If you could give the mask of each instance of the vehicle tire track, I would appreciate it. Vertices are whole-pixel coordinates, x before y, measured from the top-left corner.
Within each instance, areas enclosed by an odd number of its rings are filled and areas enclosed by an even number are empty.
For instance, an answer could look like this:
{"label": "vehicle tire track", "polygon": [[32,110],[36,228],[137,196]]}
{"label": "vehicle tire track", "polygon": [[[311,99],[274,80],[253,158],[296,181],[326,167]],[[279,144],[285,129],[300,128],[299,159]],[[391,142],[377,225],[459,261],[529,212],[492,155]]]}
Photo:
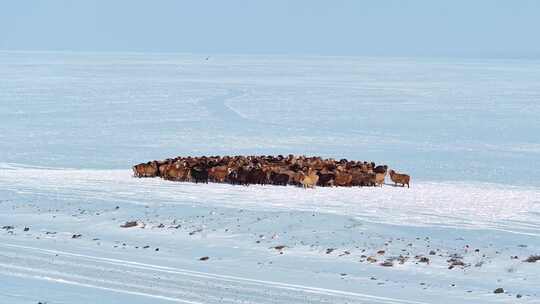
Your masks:
{"label": "vehicle tire track", "polygon": [[373,303],[396,304],[421,304],[422,302],[410,301],[337,290],[308,286],[209,273],[103,257],[4,243],[0,245],[0,274],[45,280],[85,287],[156,298],[181,303],[319,303]]}

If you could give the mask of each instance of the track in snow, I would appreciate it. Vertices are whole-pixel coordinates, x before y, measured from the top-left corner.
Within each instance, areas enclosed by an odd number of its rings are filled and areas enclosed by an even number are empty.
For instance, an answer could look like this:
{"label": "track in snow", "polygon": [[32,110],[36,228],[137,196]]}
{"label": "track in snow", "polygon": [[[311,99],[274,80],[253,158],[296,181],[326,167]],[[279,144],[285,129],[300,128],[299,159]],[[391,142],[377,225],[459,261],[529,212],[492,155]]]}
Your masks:
{"label": "track in snow", "polygon": [[0,245],[0,274],[4,275],[44,280],[87,288],[98,289],[175,302],[196,304],[201,303],[351,303],[421,304],[422,302],[410,301],[350,292],[299,285],[251,279],[234,276],[222,275],[115,259],[38,248],[4,243]]}

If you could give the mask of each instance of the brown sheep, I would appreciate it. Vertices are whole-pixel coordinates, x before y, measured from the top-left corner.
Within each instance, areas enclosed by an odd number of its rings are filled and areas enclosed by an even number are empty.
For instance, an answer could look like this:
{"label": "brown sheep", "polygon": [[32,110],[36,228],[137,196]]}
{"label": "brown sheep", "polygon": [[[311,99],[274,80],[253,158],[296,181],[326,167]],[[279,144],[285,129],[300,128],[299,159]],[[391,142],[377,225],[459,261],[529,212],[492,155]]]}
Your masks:
{"label": "brown sheep", "polygon": [[376,184],[376,174],[372,173],[355,172],[354,174],[353,172],[353,179],[351,184],[354,186],[375,186]]}
{"label": "brown sheep", "polygon": [[183,165],[179,163],[175,163],[168,166],[167,167],[164,171],[162,178],[169,180],[182,181],[188,181],[191,179],[190,174],[190,170]]}
{"label": "brown sheep", "polygon": [[211,181],[219,183],[223,183],[228,175],[228,170],[227,166],[216,166],[218,167],[213,167],[208,170],[209,178]]}
{"label": "brown sheep", "polygon": [[297,172],[293,172],[292,177],[290,181],[293,185],[297,185],[298,186],[302,185],[302,182],[304,178],[304,173],[301,171]]}
{"label": "brown sheep", "polygon": [[403,188],[405,185],[406,184],[409,189],[410,185],[409,187],[410,180],[410,176],[406,174],[401,174],[397,173],[393,170],[390,170],[389,173],[391,180],[396,184],[394,185],[401,184]]}
{"label": "brown sheep", "polygon": [[388,167],[389,166],[383,165],[385,166],[381,165],[380,166],[376,166],[373,170],[374,173],[384,173],[386,174]]}
{"label": "brown sheep", "polygon": [[336,173],[335,178],[335,185],[338,186],[351,186],[352,181],[353,177],[352,174],[350,174],[340,170],[339,169]]}
{"label": "brown sheep", "polygon": [[139,165],[134,165],[132,168],[133,172],[133,176],[136,177],[142,177],[143,172],[144,172],[143,168],[141,164],[137,164]]}
{"label": "brown sheep", "polygon": [[165,172],[169,166],[173,163],[173,160],[171,159],[165,159],[167,160],[158,162],[158,168],[159,176],[163,177],[162,176],[166,173]]}
{"label": "brown sheep", "polygon": [[284,173],[276,173],[272,171],[270,175],[270,181],[275,185],[281,185],[285,186],[289,183],[290,177],[288,174]]}
{"label": "brown sheep", "polygon": [[133,166],[133,168],[134,176],[139,177],[154,177],[158,175],[158,166],[156,161],[151,161],[153,162],[143,163]]}

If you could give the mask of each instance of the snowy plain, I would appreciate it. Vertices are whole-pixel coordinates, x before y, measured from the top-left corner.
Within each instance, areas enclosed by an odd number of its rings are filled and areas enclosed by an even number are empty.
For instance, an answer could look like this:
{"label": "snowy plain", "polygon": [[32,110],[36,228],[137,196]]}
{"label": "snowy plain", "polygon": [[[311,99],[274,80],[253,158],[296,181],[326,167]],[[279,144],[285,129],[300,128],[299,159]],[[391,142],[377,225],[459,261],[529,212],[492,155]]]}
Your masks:
{"label": "snowy plain", "polygon": [[[540,254],[540,124],[536,121],[540,111],[540,61],[500,60],[222,56],[162,54],[96,54],[4,52],[0,54],[0,232],[0,303],[124,303],[540,303],[540,263],[524,263],[527,257]],[[378,188],[320,188],[310,191],[292,187],[207,185],[132,178],[130,168],[133,163],[179,155],[225,154],[282,154],[295,153],[374,161],[410,173],[413,177],[411,190],[389,185]],[[138,220],[139,227],[120,228],[124,222]],[[506,291],[500,295],[492,292],[499,286]],[[392,266],[380,266],[387,260]]]}

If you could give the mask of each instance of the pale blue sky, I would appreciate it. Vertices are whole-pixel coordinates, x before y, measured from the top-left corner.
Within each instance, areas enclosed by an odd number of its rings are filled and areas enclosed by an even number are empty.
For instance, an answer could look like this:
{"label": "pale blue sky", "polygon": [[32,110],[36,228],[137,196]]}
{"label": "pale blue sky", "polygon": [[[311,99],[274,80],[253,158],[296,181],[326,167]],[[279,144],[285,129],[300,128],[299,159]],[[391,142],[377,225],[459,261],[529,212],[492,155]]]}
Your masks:
{"label": "pale blue sky", "polygon": [[180,52],[209,54],[220,53],[255,54],[303,54],[326,55],[425,56],[516,57],[540,58],[540,0],[452,0],[445,1],[423,0],[324,1],[312,0],[202,0],[190,1],[158,0],[154,1],[124,0],[96,0],[92,1],[60,0],[7,0],[0,3],[0,49],[9,50],[131,51]]}

